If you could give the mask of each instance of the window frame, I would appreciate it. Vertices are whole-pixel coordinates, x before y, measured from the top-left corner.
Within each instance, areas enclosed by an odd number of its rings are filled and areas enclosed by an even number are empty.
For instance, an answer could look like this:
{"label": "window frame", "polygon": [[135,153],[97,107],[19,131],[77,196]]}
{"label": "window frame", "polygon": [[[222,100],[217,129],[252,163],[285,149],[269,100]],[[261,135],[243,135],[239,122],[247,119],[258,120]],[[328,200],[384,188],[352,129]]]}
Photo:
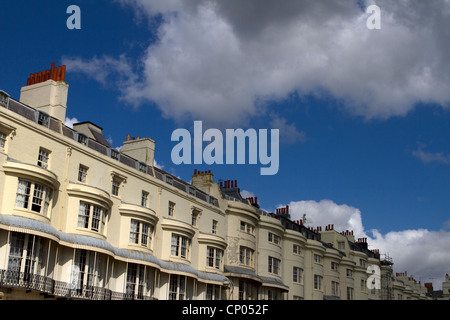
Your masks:
{"label": "window frame", "polygon": [[119,179],[115,178],[113,178],[112,181],[111,194],[114,196],[119,197],[120,191],[121,181]]}
{"label": "window frame", "polygon": [[126,299],[134,299],[143,300],[149,290],[147,274],[146,266],[141,264],[133,263],[128,263],[127,267],[126,282],[125,294]]}
{"label": "window frame", "polygon": [[331,281],[331,295],[334,296],[339,296],[339,282],[335,281]]}
{"label": "window frame", "polygon": [[316,290],[322,291],[323,283],[323,276],[316,274],[314,274],[313,281],[313,288]]}
{"label": "window frame", "polygon": [[293,282],[297,284],[303,284],[303,269],[299,267],[295,266],[293,266]]}
{"label": "window frame", "polygon": [[301,255],[302,253],[302,248],[301,246],[297,244],[293,244],[293,254],[297,255]]}
{"label": "window frame", "polygon": [[175,233],[171,233],[171,249],[170,256],[178,258],[188,260],[190,259],[190,255],[191,239],[183,235]]}
{"label": "window frame", "polygon": [[79,164],[78,173],[78,182],[85,183],[87,183],[87,177],[89,168],[88,167],[81,164]]}
{"label": "window frame", "polygon": [[[18,180],[18,184],[16,193],[15,208],[23,209],[43,216],[48,217],[49,213],[49,208],[51,211],[51,203],[53,195],[53,189],[41,184],[31,181],[19,178]],[[21,189],[21,183],[26,184],[25,189],[23,194],[23,186]],[[23,203],[23,205],[18,205],[18,203]],[[19,200],[19,197],[23,197],[24,198]],[[40,210],[34,210],[38,208]]]}
{"label": "window frame", "polygon": [[207,283],[206,286],[205,299],[208,300],[220,300],[221,298],[221,287],[220,285]]}
{"label": "window frame", "polygon": [[19,278],[20,273],[28,274],[41,275],[41,274],[45,268],[44,264],[45,260],[45,246],[43,237],[31,234],[21,232],[11,231],[11,235],[8,241],[9,249],[7,250],[8,254],[7,262],[5,266],[9,272],[17,273],[12,276]]}
{"label": "window frame", "polygon": [[271,256],[268,256],[268,272],[272,274],[279,275],[280,275],[281,267],[281,260]]}
{"label": "window frame", "polygon": [[50,157],[51,151],[50,151],[47,149],[40,147],[39,150],[38,154],[38,158],[37,165],[42,168],[44,169],[48,169],[50,164]]}
{"label": "window frame", "polygon": [[169,201],[168,204],[168,216],[174,217],[175,215],[175,211],[176,203],[175,203],[171,201]]}
{"label": "window frame", "polygon": [[[80,199],[79,204],[77,226],[77,228],[87,230],[103,235],[106,229],[106,219],[108,212],[107,208],[104,207],[95,203],[88,202]],[[94,217],[94,213],[98,213],[99,214]],[[80,225],[81,222],[84,225]]]}
{"label": "window frame", "polygon": [[218,221],[213,219],[212,222],[212,231],[211,229],[212,234],[217,234],[218,222]]}
{"label": "window frame", "polygon": [[274,233],[270,232],[268,232],[268,240],[269,242],[279,246],[281,243],[281,237]]}
{"label": "window frame", "polygon": [[254,267],[254,250],[248,247],[242,246],[240,246],[239,249],[239,260],[240,264],[249,267]]}
{"label": "window frame", "polygon": [[170,274],[169,279],[168,301],[169,300],[186,300],[187,284],[187,277],[183,275],[174,274]]}
{"label": "window frame", "polygon": [[135,219],[130,219],[130,226],[129,243],[133,245],[138,245],[150,249],[152,248],[154,226],[150,223]]}
{"label": "window frame", "polygon": [[347,287],[347,300],[353,300],[354,294],[354,288],[350,287]]}
{"label": "window frame", "polygon": [[141,206],[147,208],[149,208],[149,192],[147,192],[143,190],[142,189],[141,198]]}
{"label": "window frame", "polygon": [[206,266],[210,268],[221,269],[222,267],[224,252],[220,249],[215,247],[209,246],[207,246],[206,259]]}
{"label": "window frame", "polygon": [[78,133],[77,140],[77,142],[83,145],[87,146],[88,142],[88,136],[84,135],[86,134]]}
{"label": "window frame", "polygon": [[241,220],[240,223],[240,231],[245,233],[253,235],[254,233],[255,227],[251,224],[245,221]]}
{"label": "window frame", "polygon": [[37,123],[43,126],[48,128],[50,120],[50,116],[44,112],[40,111],[38,111],[37,119]]}
{"label": "window frame", "polygon": [[337,272],[339,268],[339,263],[335,262],[336,261],[331,261],[330,266],[330,267],[332,271],[336,271]]}
{"label": "window frame", "polygon": [[0,130],[0,148],[1,150],[5,150],[6,148],[7,141],[9,134],[7,134],[3,131]]}
{"label": "window frame", "polygon": [[322,264],[322,256],[318,254],[314,254],[313,258],[315,263]]}

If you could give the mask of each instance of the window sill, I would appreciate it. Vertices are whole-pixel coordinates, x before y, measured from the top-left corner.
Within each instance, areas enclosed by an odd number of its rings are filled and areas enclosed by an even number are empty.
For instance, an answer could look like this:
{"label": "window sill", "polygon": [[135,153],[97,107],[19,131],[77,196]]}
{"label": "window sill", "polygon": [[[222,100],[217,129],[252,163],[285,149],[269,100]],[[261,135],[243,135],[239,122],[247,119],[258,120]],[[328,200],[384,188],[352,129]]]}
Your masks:
{"label": "window sill", "polygon": [[183,258],[176,256],[170,255],[169,260],[173,262],[177,262],[185,264],[189,264],[191,263],[189,259],[185,258]]}
{"label": "window sill", "polygon": [[138,244],[128,243],[127,248],[127,249],[141,251],[148,253],[153,254],[153,250],[148,247]]}
{"label": "window sill", "polygon": [[75,230],[77,234],[93,237],[103,240],[106,240],[106,236],[100,233],[89,229],[78,227],[76,227]]}
{"label": "window sill", "polygon": [[17,207],[13,209],[13,215],[19,216],[32,219],[35,220],[49,224],[50,224],[50,218],[41,214],[27,209],[19,208],[17,208]]}

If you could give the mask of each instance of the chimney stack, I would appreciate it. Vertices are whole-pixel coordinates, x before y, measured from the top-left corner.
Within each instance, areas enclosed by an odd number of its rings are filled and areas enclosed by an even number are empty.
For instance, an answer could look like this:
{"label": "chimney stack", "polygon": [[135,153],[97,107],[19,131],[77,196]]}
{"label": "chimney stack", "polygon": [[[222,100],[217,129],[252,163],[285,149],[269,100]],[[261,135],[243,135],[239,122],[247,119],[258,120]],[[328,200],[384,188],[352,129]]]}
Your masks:
{"label": "chimney stack", "polygon": [[25,104],[40,111],[42,111],[64,123],[66,114],[68,90],[69,85],[65,81],[66,65],[55,67],[55,63],[53,62],[50,69],[30,74],[26,86],[21,88],[20,97],[20,102]]}
{"label": "chimney stack", "polygon": [[123,146],[120,148],[121,153],[125,154],[139,161],[144,163],[148,166],[153,166],[154,164],[155,141],[150,138],[142,138],[138,137],[138,139],[131,138],[129,141],[129,135],[127,135],[127,141],[123,142]]}

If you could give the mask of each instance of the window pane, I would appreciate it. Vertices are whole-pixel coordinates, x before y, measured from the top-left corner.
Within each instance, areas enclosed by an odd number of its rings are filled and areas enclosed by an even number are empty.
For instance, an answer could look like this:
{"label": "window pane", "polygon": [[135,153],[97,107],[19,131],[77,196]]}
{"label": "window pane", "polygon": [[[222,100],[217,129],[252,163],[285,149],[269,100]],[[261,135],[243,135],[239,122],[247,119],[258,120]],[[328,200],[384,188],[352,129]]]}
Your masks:
{"label": "window pane", "polygon": [[80,202],[79,214],[78,219],[78,226],[84,228],[88,228],[89,224],[90,206],[90,205],[84,202]]}
{"label": "window pane", "polygon": [[49,206],[52,193],[52,190],[45,188],[45,198],[43,212],[41,212],[45,215],[47,214],[48,208]]}
{"label": "window pane", "polygon": [[22,208],[28,208],[29,197],[30,193],[31,186],[31,182],[26,181],[22,180],[19,180],[16,201],[16,206]]}
{"label": "window pane", "polygon": [[31,210],[37,212],[41,212],[42,205],[44,193],[44,186],[37,184],[36,183],[34,187],[33,198],[32,203]]}
{"label": "window pane", "polygon": [[149,225],[145,223],[142,223],[142,228],[141,243],[143,246],[147,246],[148,243],[148,239]]}
{"label": "window pane", "polygon": [[172,235],[171,250],[171,255],[178,256],[179,246],[179,236],[175,235]]}
{"label": "window pane", "polygon": [[47,168],[48,164],[49,154],[50,153],[44,150],[45,149],[41,149],[39,150],[38,161],[37,165],[43,168]]}
{"label": "window pane", "polygon": [[1,132],[0,133],[0,147],[3,148],[5,147],[6,140],[6,136],[7,137],[5,133]]}
{"label": "window pane", "polygon": [[95,231],[97,231],[99,230],[100,212],[100,208],[96,206],[93,206],[93,211],[92,220],[91,229]]}
{"label": "window pane", "polygon": [[23,252],[24,243],[25,239],[25,234],[21,233],[13,232],[11,235],[10,251],[8,265],[8,270],[18,272],[20,272]]}
{"label": "window pane", "polygon": [[139,229],[139,222],[135,221],[136,220],[131,220],[130,231],[130,243],[134,243],[136,244],[138,243]]}

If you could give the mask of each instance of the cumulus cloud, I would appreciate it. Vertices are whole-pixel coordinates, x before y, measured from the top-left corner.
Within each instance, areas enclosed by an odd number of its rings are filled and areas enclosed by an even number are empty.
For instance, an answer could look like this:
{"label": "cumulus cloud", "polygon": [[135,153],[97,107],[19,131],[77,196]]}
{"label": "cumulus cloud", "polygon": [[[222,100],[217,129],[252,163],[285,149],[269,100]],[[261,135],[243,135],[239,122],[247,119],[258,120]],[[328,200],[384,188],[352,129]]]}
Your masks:
{"label": "cumulus cloud", "polygon": [[368,30],[365,23],[369,15],[364,9],[374,1],[307,1],[287,0],[281,5],[271,0],[244,1],[193,0],[189,1],[173,0],[116,0],[123,5],[134,7],[138,15],[151,19],[159,14],[163,17],[157,31],[157,41],[150,44],[138,65],[143,65],[138,77],[123,56],[117,59],[108,57],[94,58],[90,61],[70,60],[72,64],[101,82],[108,77],[108,67],[117,70],[128,85],[122,91],[127,100],[135,104],[154,102],[166,117],[182,121],[200,118],[225,125],[243,124],[251,118],[266,114],[267,101],[279,101],[295,91],[301,96],[307,94],[331,96],[341,102],[343,107],[352,113],[368,119],[405,115],[419,102],[432,102],[447,107],[450,99],[448,74],[450,70],[450,46],[446,40],[450,35],[450,5],[448,1],[428,1],[414,0],[396,1],[380,0],[375,2],[381,9],[382,29]]}
{"label": "cumulus cloud", "polygon": [[65,120],[65,125],[70,128],[73,128],[73,124],[75,124],[79,122],[77,118],[73,117],[73,118],[66,117]]}
{"label": "cumulus cloud", "polygon": [[398,272],[408,271],[408,274],[412,275],[418,280],[422,282],[430,282],[432,278],[438,280],[432,284],[438,288],[442,283],[445,273],[449,273],[450,259],[450,253],[447,249],[450,242],[450,232],[442,230],[438,231],[432,231],[425,229],[418,229],[414,230],[392,231],[384,235],[373,229],[373,237],[368,240],[373,247],[380,249],[381,253],[388,253],[393,259],[394,265],[394,269]]}
{"label": "cumulus cloud", "polygon": [[318,202],[311,200],[306,201],[293,201],[289,203],[289,208],[291,219],[296,220],[303,219],[303,215],[305,214],[307,219],[305,225],[315,228],[318,226],[324,226],[330,224],[334,224],[334,229],[339,231],[352,230],[354,231],[355,237],[365,237],[367,236],[364,230],[362,222],[362,218],[360,210],[351,206],[345,204],[339,205],[330,200],[322,200]]}
{"label": "cumulus cloud", "polygon": [[305,213],[307,220],[306,225],[311,227],[324,226],[333,224],[336,231],[354,230],[355,238],[367,237],[370,249],[379,249],[381,254],[387,254],[393,259],[395,272],[402,272],[407,271],[409,275],[413,275],[415,279],[422,282],[433,282],[434,289],[438,289],[441,285],[450,265],[450,251],[446,250],[450,242],[449,221],[444,222],[444,229],[437,231],[432,231],[425,229],[419,229],[392,231],[382,235],[378,230],[364,230],[361,211],[351,206],[343,204],[337,204],[329,199],[320,201],[293,201],[289,203],[291,219],[295,220],[302,219]]}

